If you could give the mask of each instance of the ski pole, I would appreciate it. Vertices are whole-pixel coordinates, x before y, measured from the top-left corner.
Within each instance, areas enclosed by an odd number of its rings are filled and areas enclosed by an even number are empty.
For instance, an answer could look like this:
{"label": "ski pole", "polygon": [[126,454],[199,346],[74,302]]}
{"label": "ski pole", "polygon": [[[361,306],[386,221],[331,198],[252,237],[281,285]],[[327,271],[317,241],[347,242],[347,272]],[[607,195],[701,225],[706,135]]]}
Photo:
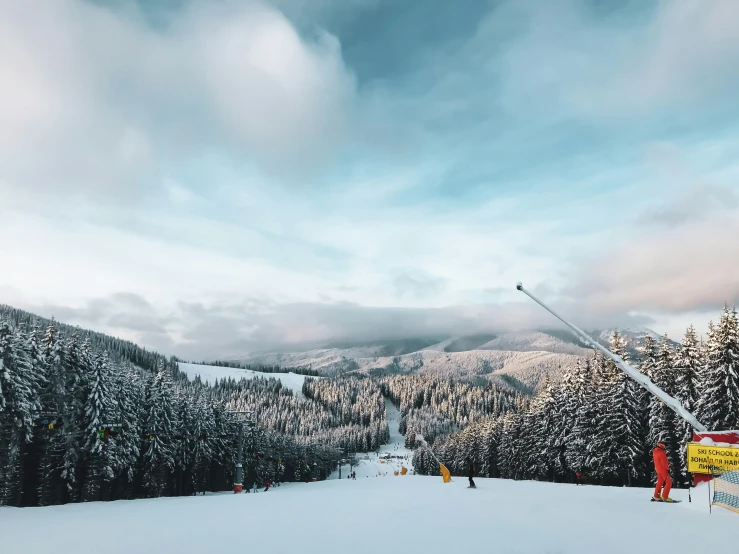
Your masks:
{"label": "ski pole", "polygon": [[690,412],[684,408],[682,404],[653,383],[650,379],[625,362],[621,356],[615,355],[580,329],[566,320],[545,304],[519,282],[515,288],[525,294],[571,329],[579,338],[611,359],[620,369],[648,391],[658,398],[684,420],[690,424],[699,432],[706,432],[707,428]]}

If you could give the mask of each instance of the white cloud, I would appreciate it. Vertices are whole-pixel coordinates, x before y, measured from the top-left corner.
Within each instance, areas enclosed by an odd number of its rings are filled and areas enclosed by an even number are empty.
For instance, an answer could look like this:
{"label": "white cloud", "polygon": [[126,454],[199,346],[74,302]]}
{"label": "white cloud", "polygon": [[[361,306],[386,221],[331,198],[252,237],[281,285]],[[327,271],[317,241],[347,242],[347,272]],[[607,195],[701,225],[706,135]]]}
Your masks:
{"label": "white cloud", "polygon": [[[622,34],[616,20],[594,26],[570,3],[549,11],[538,3],[508,2],[482,23],[479,34],[449,64],[432,64],[431,73],[451,71],[421,100],[384,82],[364,90],[359,111],[355,79],[344,64],[338,39],[319,31],[301,34],[278,10],[260,2],[194,3],[154,30],[133,7],[118,12],[76,0],[0,2],[0,237],[0,299],[139,340],[150,346],[218,355],[218,349],[387,337],[395,334],[456,333],[554,323],[545,312],[521,302],[512,285],[521,279],[584,326],[646,322],[625,313],[666,314],[712,307],[731,297],[738,254],[730,236],[737,233],[730,189],[717,186],[652,206],[652,214],[681,224],[680,228],[649,228],[607,243],[609,255],[587,266],[581,288],[568,299],[556,294],[579,276],[579,260],[622,231],[657,193],[655,184],[635,170],[601,163],[560,175],[535,174],[538,158],[532,155],[530,172],[519,178],[516,167],[491,168],[467,153],[468,146],[480,155],[484,144],[512,154],[525,159],[531,142],[556,142],[552,124],[574,114],[639,114],[661,92],[703,75],[699,56],[715,56],[705,71],[722,71],[735,43],[709,13],[694,16],[701,42],[714,33],[718,40],[695,54],[685,68],[675,61],[685,52],[672,36],[691,20],[665,3],[652,24]],[[281,187],[275,177],[298,176],[294,182],[354,139],[352,125],[358,125],[394,154],[390,168],[371,156],[336,156],[335,172],[319,187]],[[681,184],[732,182],[725,139],[701,160],[726,178],[689,179],[677,165],[665,181],[681,175]],[[468,182],[481,181],[476,200],[446,202],[437,189]],[[277,5],[300,18],[333,17],[325,2],[309,6],[286,0]],[[497,130],[481,123],[502,105],[527,121]],[[666,69],[641,92],[638,76],[664,61]],[[630,59],[617,72],[602,54]],[[712,89],[708,77],[681,100]],[[446,135],[442,126],[459,116],[458,128]],[[372,7],[374,0],[354,0],[352,6]],[[562,150],[562,165],[579,165]],[[667,181],[665,200],[676,195]],[[137,203],[118,202],[125,192]]]}
{"label": "white cloud", "polygon": [[717,310],[726,303],[739,302],[739,240],[739,212],[734,211],[729,216],[717,216],[712,219],[631,236],[616,248],[610,249],[591,263],[573,294],[583,295],[583,300],[593,307],[609,313],[629,311],[644,313],[673,313]]}
{"label": "white cloud", "polygon": [[308,169],[339,146],[353,104],[355,82],[344,65],[338,40],[324,33],[311,40],[303,38],[277,10],[255,0],[244,3],[199,4],[177,15],[166,29],[154,29],[133,9],[116,11],[78,0],[11,0],[0,5],[0,177],[18,187],[40,187],[52,191],[76,189],[106,194],[153,184],[171,166],[220,149],[283,175]]}
{"label": "white cloud", "polygon": [[739,63],[739,10],[734,0],[660,0],[656,15],[649,26],[640,33],[639,52],[628,63],[612,90],[614,103],[624,103],[640,110],[658,109],[667,104],[683,101],[705,100],[706,96],[723,87],[731,91],[739,84],[736,68]]}
{"label": "white cloud", "polygon": [[646,225],[657,225],[674,226],[701,220],[722,215],[733,212],[739,207],[739,196],[732,189],[722,186],[706,184],[702,184],[690,187],[676,195],[675,198],[668,199],[657,205],[640,216],[639,221]]}
{"label": "white cloud", "polygon": [[[739,63],[739,13],[735,0],[660,0],[653,10],[639,2],[614,5],[610,13],[593,8],[592,3],[570,0],[550,3],[526,0],[503,3],[482,21],[477,34],[469,43],[462,59],[474,60],[473,68],[496,76],[497,103],[508,112],[529,116],[535,112],[540,120],[573,115],[601,122],[622,122],[624,118],[651,118],[669,112],[687,119],[686,107],[705,108],[706,101],[730,103],[739,84],[739,76],[735,69]],[[561,111],[551,110],[555,104]]]}

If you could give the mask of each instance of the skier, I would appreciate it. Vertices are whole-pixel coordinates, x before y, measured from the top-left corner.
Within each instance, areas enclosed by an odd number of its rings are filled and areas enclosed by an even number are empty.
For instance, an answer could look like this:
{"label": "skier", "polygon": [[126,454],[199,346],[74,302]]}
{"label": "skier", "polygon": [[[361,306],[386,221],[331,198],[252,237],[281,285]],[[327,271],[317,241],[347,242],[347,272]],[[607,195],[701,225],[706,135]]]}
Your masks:
{"label": "skier", "polygon": [[264,493],[268,491],[270,486],[270,482],[268,480],[265,485]]}
{"label": "skier", "polygon": [[470,459],[468,459],[468,471],[469,487],[467,488],[476,488],[476,486],[473,480],[474,474],[475,469],[473,461]]}
{"label": "skier", "polygon": [[663,442],[659,442],[652,452],[657,478],[653,499],[653,501],[668,502],[675,502],[669,496],[672,484],[671,477],[669,473],[669,465],[666,453],[666,448]]}

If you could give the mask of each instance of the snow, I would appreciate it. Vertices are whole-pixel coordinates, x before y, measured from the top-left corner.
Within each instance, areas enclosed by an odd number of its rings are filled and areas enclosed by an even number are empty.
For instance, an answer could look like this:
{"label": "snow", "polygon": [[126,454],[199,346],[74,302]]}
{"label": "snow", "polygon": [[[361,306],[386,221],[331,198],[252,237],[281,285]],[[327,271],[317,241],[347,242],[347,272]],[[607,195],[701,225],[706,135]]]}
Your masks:
{"label": "snow", "polygon": [[[412,451],[405,447],[405,437],[399,431],[400,412],[390,401],[386,400],[386,413],[390,434],[390,439],[388,444],[382,446],[377,452],[363,453],[356,454],[360,464],[351,468],[348,464],[341,467],[341,478],[345,479],[351,470],[356,472],[357,479],[384,477],[394,477],[394,471],[400,472],[402,467],[406,467],[410,475],[413,471],[412,460]],[[328,479],[339,479],[339,471],[335,470]]]}
{"label": "snow", "polygon": [[[220,493],[204,496],[77,504],[39,508],[0,508],[0,534],[4,553],[17,554],[158,554],[164,552],[206,553],[240,551],[311,554],[401,552],[421,552],[425,554],[488,551],[524,554],[531,553],[605,554],[655,552],[695,552],[724,551],[736,535],[737,515],[717,507],[709,514],[705,486],[694,490],[691,504],[686,490],[674,490],[672,497],[684,501],[675,505],[650,503],[651,489],[586,486],[476,478],[477,490],[468,490],[466,478],[457,478],[445,485],[440,477],[394,476],[391,467],[401,467],[394,459],[390,468],[373,453],[357,467],[357,481],[335,478],[319,483],[289,483],[261,494]],[[390,403],[386,405],[391,434],[390,444],[380,448],[380,455],[408,455],[398,430],[399,412]]]}
{"label": "snow", "polygon": [[590,354],[591,350],[561,340],[545,333],[537,332],[527,332],[505,333],[498,336],[494,339],[480,346],[478,350],[495,350],[525,352],[540,351],[553,353],[572,354],[582,356],[586,356]]}
{"label": "snow", "polygon": [[283,386],[295,392],[298,396],[302,396],[302,388],[306,376],[293,373],[266,373],[238,368],[233,368],[217,366],[211,366],[179,362],[179,369],[187,374],[188,378],[193,379],[196,375],[200,375],[202,381],[210,384],[214,383],[216,379],[232,378],[238,381],[243,378],[249,379],[257,377],[280,379]]}
{"label": "snow", "polygon": [[732,448],[739,448],[739,444],[733,444],[726,442],[716,442],[709,437],[703,437],[699,442],[701,445],[712,446]]}
{"label": "snow", "polygon": [[705,497],[694,493],[692,505],[687,502],[687,491],[675,491],[674,497],[685,501],[677,506],[650,503],[650,489],[610,488],[476,478],[477,490],[467,490],[465,478],[444,485],[440,477],[398,476],[283,485],[266,493],[234,495],[230,493],[206,496],[79,504],[41,508],[0,508],[0,534],[5,554],[29,554],[152,554],[166,552],[209,553],[247,550],[251,552],[323,554],[343,553],[420,552],[427,554],[487,551],[518,553],[565,552],[569,554],[725,551],[736,535],[738,515],[716,508],[709,516]]}
{"label": "snow", "polygon": [[270,352],[233,357],[235,361],[254,366],[263,365],[287,368],[306,367],[327,375],[354,369],[363,372],[386,368],[396,361],[403,372],[419,372],[443,376],[488,375],[490,379],[495,379],[490,372],[508,374],[533,387],[537,386],[543,375],[547,374],[556,381],[560,375],[560,369],[574,366],[578,359],[590,354],[590,350],[541,332],[530,331],[504,333],[473,350],[446,352],[446,348],[466,336],[454,336],[413,352],[397,356],[381,355],[387,350],[383,344],[372,344],[347,348],[322,348],[299,352]]}

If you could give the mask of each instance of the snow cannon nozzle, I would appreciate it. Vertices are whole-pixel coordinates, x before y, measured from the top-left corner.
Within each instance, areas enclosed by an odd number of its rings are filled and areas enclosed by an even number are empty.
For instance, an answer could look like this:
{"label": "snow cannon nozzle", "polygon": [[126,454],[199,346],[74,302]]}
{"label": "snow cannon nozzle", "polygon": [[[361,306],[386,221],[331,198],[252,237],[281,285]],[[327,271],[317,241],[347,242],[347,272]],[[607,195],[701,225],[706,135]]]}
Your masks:
{"label": "snow cannon nozzle", "polygon": [[523,288],[522,282],[518,282],[516,286],[516,289],[522,292]]}

